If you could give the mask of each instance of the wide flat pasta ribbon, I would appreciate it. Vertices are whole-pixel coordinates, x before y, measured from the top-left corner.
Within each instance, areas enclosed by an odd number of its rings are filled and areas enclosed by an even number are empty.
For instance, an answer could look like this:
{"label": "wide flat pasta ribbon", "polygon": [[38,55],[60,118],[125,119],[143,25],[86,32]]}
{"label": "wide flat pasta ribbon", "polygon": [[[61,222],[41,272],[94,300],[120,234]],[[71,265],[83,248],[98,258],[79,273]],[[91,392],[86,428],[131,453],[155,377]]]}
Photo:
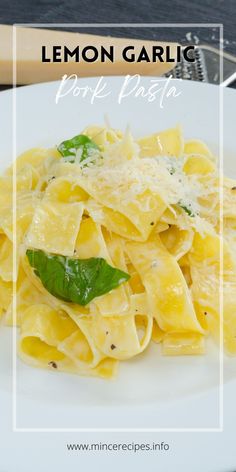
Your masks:
{"label": "wide flat pasta ribbon", "polygon": [[161,242],[158,236],[154,240],[152,239],[145,243],[127,242],[126,247],[127,253],[131,261],[141,278],[146,290],[149,303],[149,313],[157,320],[158,324],[163,331],[194,331],[203,333],[204,331],[196,317],[190,296],[188,288],[183,275],[175,259],[169,253]]}

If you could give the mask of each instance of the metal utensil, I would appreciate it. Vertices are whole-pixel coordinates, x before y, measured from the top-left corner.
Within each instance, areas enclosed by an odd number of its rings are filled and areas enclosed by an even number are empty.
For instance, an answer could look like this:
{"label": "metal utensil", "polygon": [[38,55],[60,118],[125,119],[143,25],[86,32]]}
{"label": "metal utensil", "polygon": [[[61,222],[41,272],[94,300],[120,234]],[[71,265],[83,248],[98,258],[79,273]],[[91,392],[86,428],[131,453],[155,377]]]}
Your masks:
{"label": "metal utensil", "polygon": [[[216,84],[220,84],[226,86],[232,83],[236,80],[236,57],[228,53],[219,50],[213,47],[206,45],[195,45],[195,49],[192,53],[196,61],[191,63],[186,61],[182,56],[181,60],[172,71],[165,74],[166,78],[172,75],[173,78],[181,78],[187,80],[192,80]],[[220,81],[220,62],[221,54],[223,59],[223,80]]]}

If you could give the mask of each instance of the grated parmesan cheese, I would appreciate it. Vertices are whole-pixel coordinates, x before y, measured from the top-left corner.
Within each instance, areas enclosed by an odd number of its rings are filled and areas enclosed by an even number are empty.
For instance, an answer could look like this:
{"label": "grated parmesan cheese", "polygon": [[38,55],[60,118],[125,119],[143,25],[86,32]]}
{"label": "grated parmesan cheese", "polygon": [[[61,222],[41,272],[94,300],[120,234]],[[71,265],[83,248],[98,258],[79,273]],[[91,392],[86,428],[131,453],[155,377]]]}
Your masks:
{"label": "grated parmesan cheese", "polygon": [[[161,156],[141,158],[139,146],[134,140],[128,127],[123,138],[107,145],[104,150],[90,149],[86,158],[81,163],[81,149],[77,150],[72,167],[80,167],[79,179],[83,187],[94,192],[106,194],[109,207],[109,198],[116,202],[116,206],[135,203],[136,207],[145,212],[150,211],[152,203],[152,195],[158,195],[178,220],[178,225],[182,229],[192,227],[202,234],[206,232],[206,224],[209,230],[216,221],[212,221],[209,208],[201,205],[199,199],[211,197],[212,207],[216,205],[218,201],[216,186],[212,184],[217,180],[214,174],[203,183],[194,175],[188,175],[184,173],[183,168],[186,158],[185,156],[179,157]],[[93,204],[89,206],[94,218],[98,223],[102,221],[102,207],[96,206],[92,198]],[[191,209],[192,216],[184,211],[184,207]]]}

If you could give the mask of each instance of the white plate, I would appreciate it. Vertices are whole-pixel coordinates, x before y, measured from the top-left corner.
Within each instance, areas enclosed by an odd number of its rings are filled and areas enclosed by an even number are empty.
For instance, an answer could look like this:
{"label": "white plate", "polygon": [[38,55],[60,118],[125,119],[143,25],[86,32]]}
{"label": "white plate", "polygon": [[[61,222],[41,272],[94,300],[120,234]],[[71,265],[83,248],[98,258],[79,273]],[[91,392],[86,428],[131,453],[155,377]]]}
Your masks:
{"label": "white plate", "polygon": [[[118,378],[110,382],[104,380],[36,370],[25,365],[18,361],[16,376],[17,391],[16,402],[16,419],[18,428],[132,428],[219,428],[219,356],[214,346],[209,343],[207,355],[202,357],[165,358],[160,355],[159,347],[153,345],[142,355],[132,360],[120,364]],[[129,124],[135,136],[143,135],[181,123],[185,137],[203,139],[215,152],[219,151],[220,122],[219,113],[219,87],[184,81],[172,81],[180,95],[176,97],[163,98],[163,107],[160,106],[160,97],[151,103],[146,98],[129,95],[119,105],[117,100],[124,78],[105,78],[110,96],[96,99],[91,105],[91,94],[85,98],[68,95],[55,104],[55,98],[59,83],[49,83],[19,88],[16,92],[16,142],[17,154],[31,147],[40,146],[52,146],[78,133],[89,124],[103,124],[104,114],[108,115],[110,123],[115,127],[123,129]],[[229,175],[235,174],[235,163],[232,158],[236,151],[234,131],[236,100],[236,92],[231,90],[224,90],[224,130],[225,170]],[[0,94],[0,109],[1,149],[0,162],[1,170],[10,163],[12,152],[12,91],[7,91]],[[11,330],[3,328],[1,333],[0,354],[0,401],[9,398],[11,390]],[[236,361],[228,358],[225,361],[225,380],[232,403],[236,390]],[[80,79],[79,86],[95,87],[99,79]],[[146,90],[151,86],[150,78],[142,78],[141,84]]]}

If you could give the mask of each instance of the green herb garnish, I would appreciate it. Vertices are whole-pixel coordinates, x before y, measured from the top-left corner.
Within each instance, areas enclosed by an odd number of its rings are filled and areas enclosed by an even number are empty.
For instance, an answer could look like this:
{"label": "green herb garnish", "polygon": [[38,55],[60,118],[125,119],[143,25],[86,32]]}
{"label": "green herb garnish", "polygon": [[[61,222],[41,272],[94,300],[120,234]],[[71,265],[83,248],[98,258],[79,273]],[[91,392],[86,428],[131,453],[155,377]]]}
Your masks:
{"label": "green herb garnish", "polygon": [[194,217],[195,215],[195,214],[191,208],[190,207],[190,206],[183,204],[180,202],[178,202],[178,204],[190,217]]}
{"label": "green herb garnish", "polygon": [[69,140],[63,141],[57,148],[65,160],[69,162],[74,163],[77,155],[77,151],[81,149],[81,154],[79,162],[81,162],[90,156],[95,151],[99,152],[100,150],[97,144],[87,136],[82,134],[74,137]]}
{"label": "green herb garnish", "polygon": [[49,293],[58,298],[68,302],[73,302],[82,305],[86,305],[95,298],[111,291],[130,278],[129,274],[113,267],[108,264],[105,259],[101,258],[78,259],[66,257],[67,256],[49,254],[41,250],[27,249],[26,254],[30,264],[34,269],[35,274],[39,277],[43,285]]}

